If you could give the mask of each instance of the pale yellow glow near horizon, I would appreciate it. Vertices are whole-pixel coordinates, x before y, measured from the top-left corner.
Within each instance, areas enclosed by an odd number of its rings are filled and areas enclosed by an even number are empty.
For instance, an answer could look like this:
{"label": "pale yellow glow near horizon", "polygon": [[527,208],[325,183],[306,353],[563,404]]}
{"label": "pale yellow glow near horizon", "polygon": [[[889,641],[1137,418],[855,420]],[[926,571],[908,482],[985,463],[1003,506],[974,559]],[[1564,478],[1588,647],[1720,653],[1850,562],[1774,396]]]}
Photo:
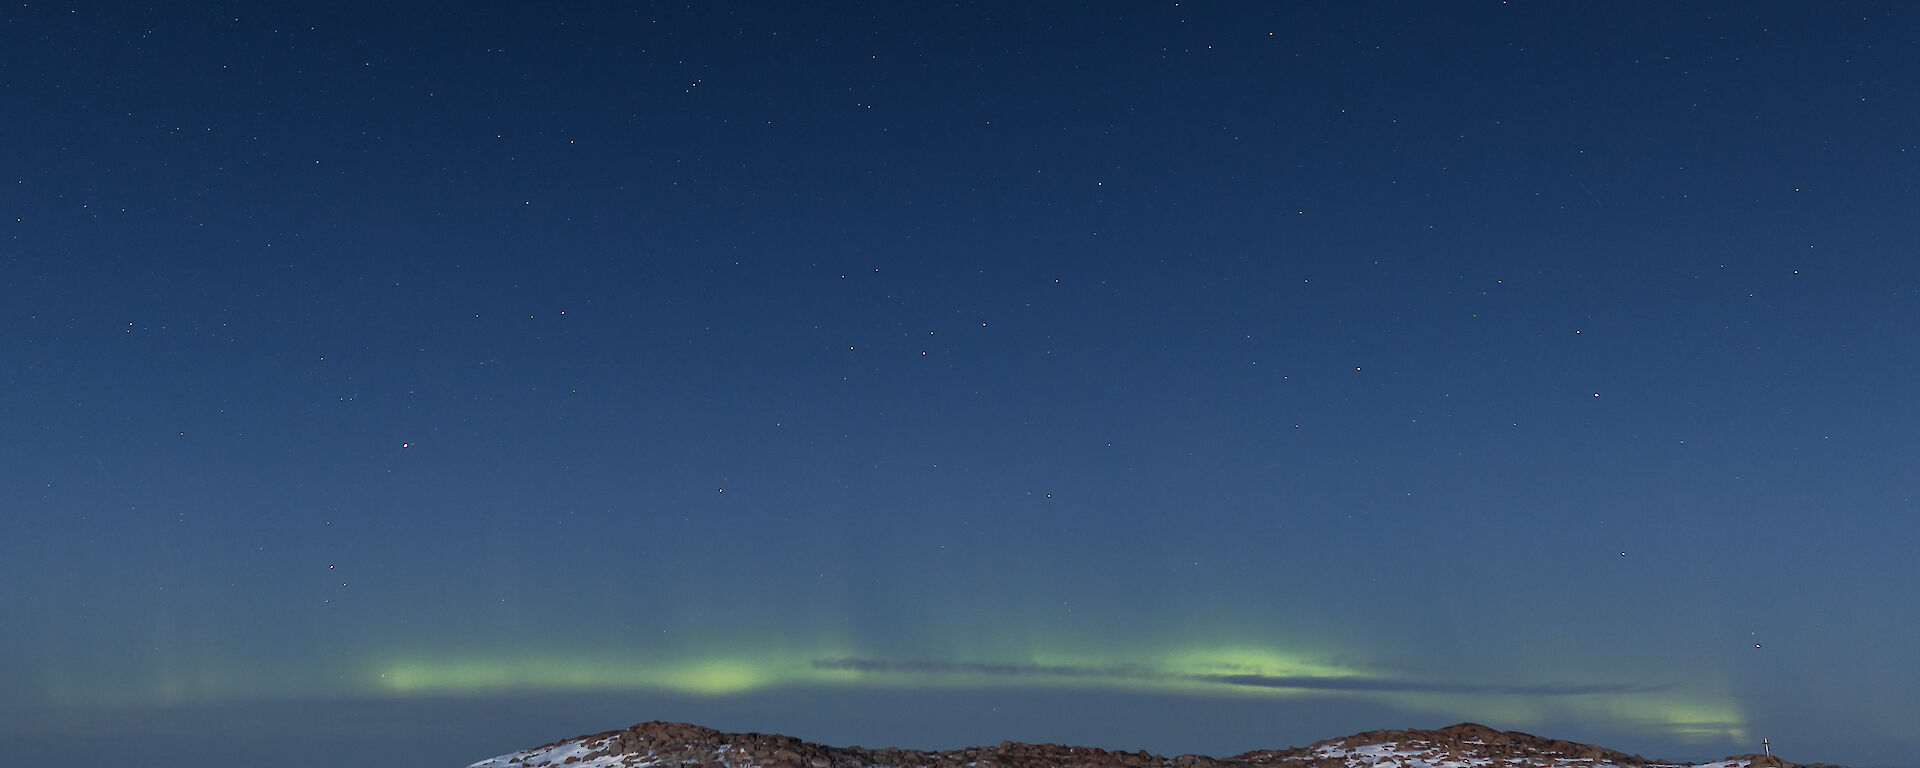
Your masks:
{"label": "pale yellow glow near horizon", "polygon": [[1627,724],[1645,731],[1662,733],[1683,744],[1708,744],[1721,741],[1743,743],[1749,740],[1748,716],[1729,697],[1659,691],[1646,691],[1565,696],[1543,696],[1483,694],[1411,693],[1393,696],[1388,699],[1411,709],[1437,713],[1472,712],[1506,729],[1523,729],[1555,722],[1598,721]]}
{"label": "pale yellow glow near horizon", "polygon": [[1646,727],[1664,731],[1683,743],[1697,744],[1725,740],[1742,743],[1750,741],[1746,714],[1729,702],[1713,702],[1645,694],[1643,698],[1620,700],[1599,700],[1579,703],[1585,710],[1620,720],[1639,723]]}

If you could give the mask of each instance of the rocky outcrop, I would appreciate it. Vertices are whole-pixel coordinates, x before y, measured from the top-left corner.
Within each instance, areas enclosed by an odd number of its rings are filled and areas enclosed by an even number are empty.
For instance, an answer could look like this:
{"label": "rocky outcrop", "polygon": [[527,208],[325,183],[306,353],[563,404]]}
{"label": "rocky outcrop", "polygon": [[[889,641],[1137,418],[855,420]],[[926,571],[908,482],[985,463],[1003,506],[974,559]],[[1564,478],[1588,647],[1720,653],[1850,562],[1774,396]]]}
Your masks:
{"label": "rocky outcrop", "polygon": [[[562,741],[477,763],[469,768],[1360,768],[1664,768],[1689,768],[1689,764],[1654,760],[1601,747],[1467,723],[1436,730],[1386,730],[1365,732],[1297,748],[1252,751],[1224,759],[1191,754],[1172,757],[1085,747],[1007,742],[998,745],[932,752],[894,748],[828,747],[777,734],[728,733],[690,724],[658,721]],[[1839,768],[1822,765],[1801,766],[1770,755],[1741,755],[1691,768]]]}

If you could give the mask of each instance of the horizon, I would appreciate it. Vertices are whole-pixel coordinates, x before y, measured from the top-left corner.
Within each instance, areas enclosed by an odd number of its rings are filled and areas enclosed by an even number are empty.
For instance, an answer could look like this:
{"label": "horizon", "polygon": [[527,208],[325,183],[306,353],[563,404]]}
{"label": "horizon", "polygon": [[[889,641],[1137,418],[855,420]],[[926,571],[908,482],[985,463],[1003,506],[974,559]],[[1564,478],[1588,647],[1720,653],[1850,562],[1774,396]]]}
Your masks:
{"label": "horizon", "polygon": [[[480,696],[251,702],[9,713],[14,727],[40,737],[22,741],[11,754],[28,762],[63,758],[83,738],[97,752],[112,753],[115,744],[144,745],[205,731],[220,732],[219,747],[245,759],[275,758],[294,768],[332,764],[341,759],[379,760],[401,754],[457,766],[546,744],[657,721],[685,723],[728,733],[779,734],[826,746],[933,751],[990,746],[1006,741],[1146,752],[1169,757],[1188,754],[1225,758],[1261,749],[1288,749],[1372,731],[1437,730],[1462,723],[1597,746],[1658,761],[1698,764],[1764,751],[1799,764],[1827,763],[1858,768],[1891,768],[1898,763],[1837,763],[1801,742],[1733,743],[1650,737],[1634,729],[1582,721],[1545,722],[1532,729],[1478,721],[1447,721],[1374,703],[1330,709],[1321,701],[1305,707],[1267,699],[1253,704],[1196,695],[1172,700],[1152,694],[998,688],[963,690],[896,690],[874,694],[783,686],[739,696],[529,691]],[[155,755],[159,767],[200,765],[198,754]],[[1065,709],[1096,712],[1100,716],[1065,723],[1047,714]],[[335,728],[354,727],[357,742],[342,746]]]}

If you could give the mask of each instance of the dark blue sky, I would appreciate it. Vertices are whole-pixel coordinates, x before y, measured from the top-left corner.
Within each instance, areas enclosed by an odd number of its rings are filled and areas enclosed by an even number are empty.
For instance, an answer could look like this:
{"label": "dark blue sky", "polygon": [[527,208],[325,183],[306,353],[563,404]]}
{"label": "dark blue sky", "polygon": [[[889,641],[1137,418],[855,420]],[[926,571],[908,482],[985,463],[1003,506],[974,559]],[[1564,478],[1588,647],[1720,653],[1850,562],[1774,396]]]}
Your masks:
{"label": "dark blue sky", "polygon": [[1919,431],[1920,17],[1903,3],[959,3],[428,6],[412,3],[81,5],[28,3],[0,10],[4,246],[0,253],[0,482],[0,747],[36,756],[106,729],[171,756],[217,747],[256,760],[302,743],[320,764],[361,757],[450,766],[573,734],[664,718],[834,742],[939,747],[1014,739],[1223,754],[1369,730],[1475,721],[1685,760],[1756,750],[1763,735],[1790,759],[1888,766],[1914,753]]}

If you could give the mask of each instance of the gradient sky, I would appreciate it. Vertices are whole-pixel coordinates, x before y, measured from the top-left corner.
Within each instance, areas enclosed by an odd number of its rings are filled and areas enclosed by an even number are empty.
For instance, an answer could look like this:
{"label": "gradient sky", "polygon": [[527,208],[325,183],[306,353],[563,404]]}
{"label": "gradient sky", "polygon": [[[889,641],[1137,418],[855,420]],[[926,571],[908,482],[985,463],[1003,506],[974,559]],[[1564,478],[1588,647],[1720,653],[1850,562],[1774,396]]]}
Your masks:
{"label": "gradient sky", "polygon": [[947,747],[1014,739],[1223,755],[1370,730],[1475,721],[1680,760],[1757,751],[1764,736],[1788,759],[1889,767],[1916,754],[1920,474],[1920,13],[1900,2],[1474,2],[1445,3],[477,3],[15,3],[0,12],[0,228],[0,580],[0,750],[43,757],[85,740],[91,766],[139,749],[167,767],[207,754],[287,765],[456,765],[567,736],[661,718],[845,744]]}

